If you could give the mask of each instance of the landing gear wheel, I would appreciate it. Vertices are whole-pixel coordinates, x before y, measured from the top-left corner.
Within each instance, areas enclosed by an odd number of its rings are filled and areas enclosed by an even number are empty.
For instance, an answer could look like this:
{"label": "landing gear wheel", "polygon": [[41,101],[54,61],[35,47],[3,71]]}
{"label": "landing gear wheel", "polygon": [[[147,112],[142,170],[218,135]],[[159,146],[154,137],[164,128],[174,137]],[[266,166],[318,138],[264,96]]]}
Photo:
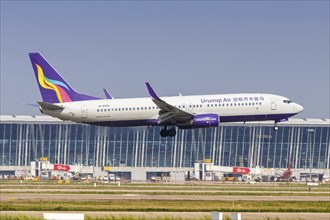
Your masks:
{"label": "landing gear wheel", "polygon": [[278,131],[279,128],[276,124],[273,128],[274,131]]}
{"label": "landing gear wheel", "polygon": [[170,128],[172,129],[168,130],[168,134],[170,137],[174,137],[176,134],[176,129],[174,128]]}
{"label": "landing gear wheel", "polygon": [[160,133],[161,137],[165,137],[169,136],[169,131],[165,128],[161,130]]}

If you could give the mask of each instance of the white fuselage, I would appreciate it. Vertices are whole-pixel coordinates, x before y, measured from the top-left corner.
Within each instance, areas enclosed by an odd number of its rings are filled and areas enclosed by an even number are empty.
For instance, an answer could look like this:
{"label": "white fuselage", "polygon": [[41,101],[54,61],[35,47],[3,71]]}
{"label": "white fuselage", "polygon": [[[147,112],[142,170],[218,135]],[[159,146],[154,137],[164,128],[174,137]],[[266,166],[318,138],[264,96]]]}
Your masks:
{"label": "white fuselage", "polygon": [[[258,121],[271,120],[280,121],[296,114],[302,111],[303,107],[295,103],[284,97],[270,94],[250,93],[242,93],[238,94],[229,94],[209,95],[187,96],[162,97],[163,100],[171,105],[180,109],[193,115],[206,114],[217,114],[220,118],[220,122],[250,121]],[[141,126],[158,125],[158,118],[160,109],[156,105],[151,98],[128,98],[126,99],[110,99],[83,101],[79,101],[63,103],[57,103],[56,105],[62,106],[64,110],[52,110],[42,109],[43,113],[49,115],[65,120],[69,120],[77,122],[110,126]]]}

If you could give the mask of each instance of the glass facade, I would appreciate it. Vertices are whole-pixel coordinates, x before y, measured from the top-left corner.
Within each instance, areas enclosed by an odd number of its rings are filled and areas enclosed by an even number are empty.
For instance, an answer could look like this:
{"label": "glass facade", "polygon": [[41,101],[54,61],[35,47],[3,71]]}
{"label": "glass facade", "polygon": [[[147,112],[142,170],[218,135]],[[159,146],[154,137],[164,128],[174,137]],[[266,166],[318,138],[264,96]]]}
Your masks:
{"label": "glass facade", "polygon": [[85,125],[73,123],[53,122],[35,122],[31,120],[27,122],[1,120],[0,125],[0,166],[29,166],[31,161],[41,157],[47,157],[51,163],[70,164],[80,164],[90,166],[107,166],[152,167],[193,167],[195,160],[210,159],[215,165],[224,166],[239,166],[250,167],[261,166],[267,168],[286,168],[290,160],[293,168],[308,168],[329,169],[330,141],[330,128],[329,123],[314,124],[310,125],[303,120],[293,125],[283,123],[277,132],[273,131],[271,124],[224,124],[217,128],[182,130],[178,130],[175,138],[161,138],[159,134],[161,127],[141,128],[115,128]]}

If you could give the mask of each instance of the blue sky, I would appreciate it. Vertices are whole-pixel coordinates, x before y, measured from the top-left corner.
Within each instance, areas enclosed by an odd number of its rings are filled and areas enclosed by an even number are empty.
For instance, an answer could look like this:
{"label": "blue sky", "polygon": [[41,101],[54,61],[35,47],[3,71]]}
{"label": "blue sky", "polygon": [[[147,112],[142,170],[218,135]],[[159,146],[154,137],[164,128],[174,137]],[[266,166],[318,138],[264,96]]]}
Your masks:
{"label": "blue sky", "polygon": [[28,56],[28,52],[40,52],[76,90],[94,96],[105,97],[101,88],[107,88],[115,98],[148,96],[144,82],[149,80],[159,95],[176,95],[180,93],[184,95],[226,93],[256,92],[271,93],[286,96],[304,106],[305,110],[297,117],[320,118],[329,118],[329,82],[329,1],[323,1],[157,1],[95,1],[1,1],[1,114],[40,114],[37,108],[26,106],[21,103],[34,103],[41,100],[38,88]]}

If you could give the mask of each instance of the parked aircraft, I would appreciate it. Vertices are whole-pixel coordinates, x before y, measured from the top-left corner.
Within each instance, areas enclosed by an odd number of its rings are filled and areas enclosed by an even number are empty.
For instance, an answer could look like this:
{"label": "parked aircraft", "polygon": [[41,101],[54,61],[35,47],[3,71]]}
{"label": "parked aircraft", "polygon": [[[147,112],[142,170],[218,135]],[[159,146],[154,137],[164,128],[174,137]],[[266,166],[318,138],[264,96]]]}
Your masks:
{"label": "parked aircraft", "polygon": [[276,173],[276,175],[271,177],[271,180],[274,181],[283,181],[287,182],[295,180],[295,177],[292,177],[291,162],[289,162],[288,165],[287,169],[283,171],[283,170]]}
{"label": "parked aircraft", "polygon": [[237,122],[260,121],[274,121],[274,130],[278,130],[277,123],[287,120],[290,117],[303,111],[303,107],[287,98],[282,96],[270,94],[254,93],[221,94],[209,95],[180,96],[164,97],[159,97],[147,81],[146,86],[150,96],[149,98],[136,98],[114,99],[107,90],[104,89],[106,100],[96,97],[79,93],[72,88],[61,76],[43,57],[40,53],[30,53],[29,55],[36,77],[43,101],[38,103],[40,111],[44,114],[56,117],[62,120],[68,120],[81,123],[104,126],[162,126],[160,133],[161,137],[176,136],[176,126],[180,129],[207,128],[219,126],[220,122]]}

